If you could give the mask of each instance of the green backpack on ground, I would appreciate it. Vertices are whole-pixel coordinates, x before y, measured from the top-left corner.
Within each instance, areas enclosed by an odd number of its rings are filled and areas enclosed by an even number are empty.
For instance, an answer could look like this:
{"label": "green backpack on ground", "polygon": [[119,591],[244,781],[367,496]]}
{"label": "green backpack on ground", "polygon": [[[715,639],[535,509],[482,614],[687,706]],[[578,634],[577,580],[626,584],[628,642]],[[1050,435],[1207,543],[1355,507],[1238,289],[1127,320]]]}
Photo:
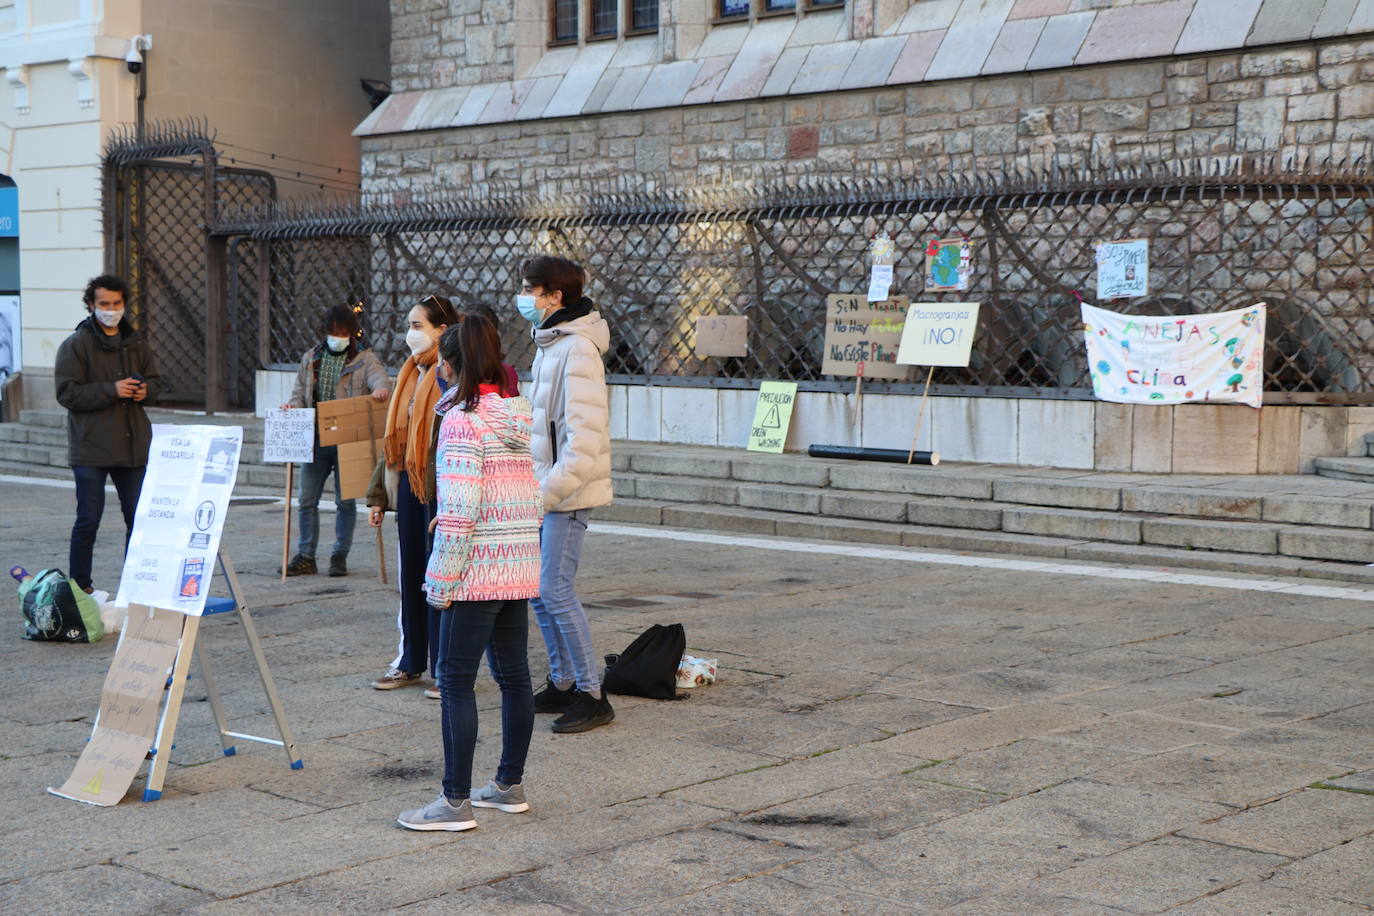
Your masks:
{"label": "green backpack on ground", "polygon": [[43,641],[94,642],[103,638],[104,632],[98,603],[59,569],[46,569],[20,584],[18,591],[25,623],[23,639]]}

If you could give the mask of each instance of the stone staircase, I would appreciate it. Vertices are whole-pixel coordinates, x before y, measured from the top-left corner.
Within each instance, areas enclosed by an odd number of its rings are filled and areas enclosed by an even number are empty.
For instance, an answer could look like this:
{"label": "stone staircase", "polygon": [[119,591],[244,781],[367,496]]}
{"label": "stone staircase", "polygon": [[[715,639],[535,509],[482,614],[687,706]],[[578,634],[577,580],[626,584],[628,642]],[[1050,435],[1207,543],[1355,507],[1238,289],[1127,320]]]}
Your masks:
{"label": "stone staircase", "polygon": [[1325,477],[1374,484],[1374,434],[1365,435],[1365,456],[1322,458],[1315,458],[1316,473]]}
{"label": "stone staircase", "polygon": [[1374,582],[1374,511],[1374,485],[1309,476],[1152,475],[984,465],[944,465],[931,469],[860,461],[819,460],[800,455],[765,455],[721,449],[626,442],[613,449],[617,502],[595,513],[601,519],[689,528],[967,551],[994,552],[1114,563],[1158,565]]}
{"label": "stone staircase", "polygon": [[[1374,516],[1374,458],[1318,459],[1322,476],[1156,475],[972,464],[919,467],[850,460],[821,460],[798,454],[774,455],[711,447],[616,442],[613,448],[615,503],[594,512],[599,520],[847,542],[1039,556],[1115,564],[1136,564],[1373,582]],[[68,478],[64,411],[24,411],[21,424],[0,424],[0,474]],[[206,416],[153,409],[153,421],[245,426],[245,445],[237,490],[240,495],[280,495],[285,483],[285,466],[261,464],[262,422],[248,415]]]}

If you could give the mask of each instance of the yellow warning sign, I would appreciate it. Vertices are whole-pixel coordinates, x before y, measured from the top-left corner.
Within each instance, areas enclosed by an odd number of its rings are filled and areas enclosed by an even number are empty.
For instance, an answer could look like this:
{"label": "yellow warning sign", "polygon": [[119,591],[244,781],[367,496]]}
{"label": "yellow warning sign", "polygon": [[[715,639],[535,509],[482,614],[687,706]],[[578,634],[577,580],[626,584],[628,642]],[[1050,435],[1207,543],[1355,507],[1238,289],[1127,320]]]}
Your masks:
{"label": "yellow warning sign", "polygon": [[763,381],[753,419],[747,450],[781,453],[784,449],[798,385],[794,382]]}

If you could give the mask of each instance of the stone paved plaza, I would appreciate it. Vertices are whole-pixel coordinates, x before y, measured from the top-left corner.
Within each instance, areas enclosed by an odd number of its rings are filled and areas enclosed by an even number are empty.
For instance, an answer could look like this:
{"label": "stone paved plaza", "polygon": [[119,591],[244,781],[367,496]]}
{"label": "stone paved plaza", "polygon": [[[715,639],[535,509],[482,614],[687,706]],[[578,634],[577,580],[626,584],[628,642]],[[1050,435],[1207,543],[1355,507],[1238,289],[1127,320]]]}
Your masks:
{"label": "stone paved plaza", "polygon": [[[294,773],[276,749],[252,745],[223,758],[199,677],[192,678],[162,801],[140,803],[141,778],[119,807],[98,809],[44,794],[66,779],[89,731],[114,640],[83,646],[22,642],[16,601],[0,652],[0,792],[3,798],[0,910],[11,913],[292,912],[542,913],[1029,913],[1344,914],[1374,909],[1374,590],[1314,580],[1169,577],[1153,570],[946,555],[911,550],[606,525],[589,537],[580,581],[600,651],[618,651],[650,623],[684,623],[690,652],[721,659],[721,682],[674,704],[617,697],[615,724],[583,735],[554,736],[540,717],[526,772],[531,814],[478,811],[479,829],[463,834],[411,834],[395,825],[395,814],[433,798],[442,761],[436,703],[414,688],[382,693],[368,687],[395,647],[393,591],[377,583],[372,532],[360,521],[351,577],[278,581],[281,506],[245,503],[231,510],[224,540],[241,572],[306,765]],[[64,564],[73,501],[70,488],[2,481],[4,559],[33,569]],[[235,728],[264,734],[272,725],[236,623],[212,618],[204,628]],[[483,674],[476,781],[490,774],[498,748],[497,690]],[[110,506],[97,553],[97,587],[116,582],[119,526]]]}

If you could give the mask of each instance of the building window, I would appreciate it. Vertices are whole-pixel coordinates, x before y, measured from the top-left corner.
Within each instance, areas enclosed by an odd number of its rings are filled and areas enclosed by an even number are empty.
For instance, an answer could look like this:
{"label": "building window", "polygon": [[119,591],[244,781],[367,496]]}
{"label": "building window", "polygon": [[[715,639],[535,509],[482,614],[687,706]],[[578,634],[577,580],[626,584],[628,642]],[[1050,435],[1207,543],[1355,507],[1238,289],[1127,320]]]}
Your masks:
{"label": "building window", "polygon": [[619,0],[591,0],[590,7],[591,37],[597,38],[614,37],[618,31],[617,13]]}
{"label": "building window", "polygon": [[659,22],[660,0],[550,0],[548,8],[551,24],[550,46],[573,44],[587,41],[613,39],[619,37],[657,33]]}
{"label": "building window", "polygon": [[552,17],[552,40],[555,44],[576,42],[578,38],[578,12],[579,0],[553,0]]}
{"label": "building window", "polygon": [[802,3],[797,0],[711,0],[717,22],[742,20],[791,13],[800,14],[807,11],[843,8],[845,0],[806,0]]}
{"label": "building window", "polygon": [[629,0],[629,17],[628,30],[635,33],[642,32],[656,31],[659,23],[659,0]]}

